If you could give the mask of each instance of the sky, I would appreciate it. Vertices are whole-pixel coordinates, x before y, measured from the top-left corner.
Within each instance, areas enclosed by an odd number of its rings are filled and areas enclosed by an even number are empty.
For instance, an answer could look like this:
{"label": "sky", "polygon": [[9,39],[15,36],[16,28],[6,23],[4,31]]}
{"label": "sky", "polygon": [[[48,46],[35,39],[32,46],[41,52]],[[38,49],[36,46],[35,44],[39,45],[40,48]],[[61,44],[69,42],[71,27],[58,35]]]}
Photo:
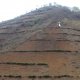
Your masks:
{"label": "sky", "polygon": [[0,0],[0,22],[7,20],[12,19],[16,17],[31,11],[31,10],[35,10],[35,8],[38,8],[43,6],[44,5],[48,5],[50,3],[54,4],[55,1],[57,4],[58,4],[70,7],[76,6],[80,8],[80,0]]}

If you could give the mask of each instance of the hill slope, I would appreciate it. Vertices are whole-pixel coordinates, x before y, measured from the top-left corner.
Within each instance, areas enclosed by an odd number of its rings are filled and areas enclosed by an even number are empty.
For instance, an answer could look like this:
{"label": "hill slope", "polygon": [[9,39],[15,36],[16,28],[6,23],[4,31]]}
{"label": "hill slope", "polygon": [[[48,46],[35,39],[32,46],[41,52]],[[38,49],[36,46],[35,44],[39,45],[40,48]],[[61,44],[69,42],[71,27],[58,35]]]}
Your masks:
{"label": "hill slope", "polygon": [[[0,55],[0,79],[9,80],[18,80],[16,79],[27,80],[37,79],[44,80],[53,80],[51,79],[60,80],[80,80],[80,53],[79,55],[80,49],[80,25],[79,12],[73,12],[68,9],[69,8],[58,6],[47,6],[49,7],[44,7],[24,15],[12,20],[4,22],[0,24],[0,50],[1,54]],[[60,21],[62,26],[60,27],[58,27],[58,21]]]}
{"label": "hill slope", "polygon": [[1,42],[0,44],[1,52],[7,51],[13,49],[11,48],[17,47],[15,46],[23,42],[30,37],[35,33],[36,33],[43,28],[51,26],[56,27],[58,26],[58,21],[61,21],[61,23],[64,29],[65,27],[69,28],[76,29],[80,30],[79,26],[80,24],[80,20],[79,16],[80,12],[76,12],[70,11],[67,7],[57,6],[58,7],[54,6],[47,6],[31,12],[27,14],[21,16],[12,20],[6,21],[0,24],[0,36],[1,34],[0,38]]}

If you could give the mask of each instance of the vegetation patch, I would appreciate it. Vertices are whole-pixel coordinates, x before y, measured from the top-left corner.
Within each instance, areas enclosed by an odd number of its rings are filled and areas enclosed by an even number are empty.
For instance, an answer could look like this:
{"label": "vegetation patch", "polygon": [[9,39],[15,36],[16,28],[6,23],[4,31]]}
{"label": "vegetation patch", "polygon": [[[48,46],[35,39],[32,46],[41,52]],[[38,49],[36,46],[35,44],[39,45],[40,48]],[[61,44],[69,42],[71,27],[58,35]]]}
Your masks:
{"label": "vegetation patch", "polygon": [[51,78],[53,77],[48,75],[44,75],[42,76],[28,76],[28,78],[47,78],[45,79],[50,78]]}
{"label": "vegetation patch", "polygon": [[51,78],[53,77],[49,75],[46,75],[42,76],[42,78]]}
{"label": "vegetation patch", "polygon": [[28,51],[13,51],[16,52],[71,52],[73,51],[63,50],[41,50],[43,51],[37,50],[30,51],[32,50]]}
{"label": "vegetation patch", "polygon": [[19,75],[4,75],[4,77],[15,78],[21,78],[23,76]]}
{"label": "vegetation patch", "polygon": [[44,63],[39,63],[36,65],[43,66],[48,66],[48,64]]}
{"label": "vegetation patch", "polygon": [[11,62],[7,62],[5,63],[0,63],[0,64],[4,64],[15,65],[24,65],[29,66],[27,65],[31,66],[36,64],[34,63],[21,63]]}
{"label": "vegetation patch", "polygon": [[73,78],[73,76],[69,75],[61,75],[57,76],[54,76],[54,78]]}
{"label": "vegetation patch", "polygon": [[27,77],[32,79],[37,77],[34,75],[33,76],[29,76]]}

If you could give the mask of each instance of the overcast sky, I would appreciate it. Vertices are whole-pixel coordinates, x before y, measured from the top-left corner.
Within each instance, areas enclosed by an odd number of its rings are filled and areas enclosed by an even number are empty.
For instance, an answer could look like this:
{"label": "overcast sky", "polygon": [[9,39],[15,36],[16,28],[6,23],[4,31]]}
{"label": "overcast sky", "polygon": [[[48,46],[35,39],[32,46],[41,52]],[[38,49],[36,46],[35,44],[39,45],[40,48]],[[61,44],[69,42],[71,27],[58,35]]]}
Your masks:
{"label": "overcast sky", "polygon": [[0,22],[3,21],[8,20],[20,15],[35,9],[36,8],[38,8],[44,5],[51,3],[53,4],[55,2],[59,4],[71,7],[76,6],[80,8],[80,0],[0,0]]}

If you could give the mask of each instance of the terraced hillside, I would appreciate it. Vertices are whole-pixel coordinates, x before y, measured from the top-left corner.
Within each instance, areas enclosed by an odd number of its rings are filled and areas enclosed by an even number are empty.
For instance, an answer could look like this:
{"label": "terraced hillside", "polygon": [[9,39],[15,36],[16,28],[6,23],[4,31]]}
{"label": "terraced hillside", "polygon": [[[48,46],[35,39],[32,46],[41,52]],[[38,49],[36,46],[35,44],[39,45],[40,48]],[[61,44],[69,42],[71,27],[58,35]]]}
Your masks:
{"label": "terraced hillside", "polygon": [[[50,9],[43,11],[44,8],[39,11],[34,11],[30,13],[24,15],[15,19],[5,22],[1,23],[0,26],[1,26],[0,31],[0,71],[0,80],[80,80],[80,26],[80,20],[78,19],[72,19],[73,17],[66,18],[66,16],[57,19],[53,16],[55,15],[53,7],[50,8]],[[62,26],[60,27],[58,27],[57,23],[60,19],[61,20]],[[59,7],[58,10],[56,9],[59,13],[62,9],[62,7],[60,11]],[[57,15],[58,17],[58,14]]]}

